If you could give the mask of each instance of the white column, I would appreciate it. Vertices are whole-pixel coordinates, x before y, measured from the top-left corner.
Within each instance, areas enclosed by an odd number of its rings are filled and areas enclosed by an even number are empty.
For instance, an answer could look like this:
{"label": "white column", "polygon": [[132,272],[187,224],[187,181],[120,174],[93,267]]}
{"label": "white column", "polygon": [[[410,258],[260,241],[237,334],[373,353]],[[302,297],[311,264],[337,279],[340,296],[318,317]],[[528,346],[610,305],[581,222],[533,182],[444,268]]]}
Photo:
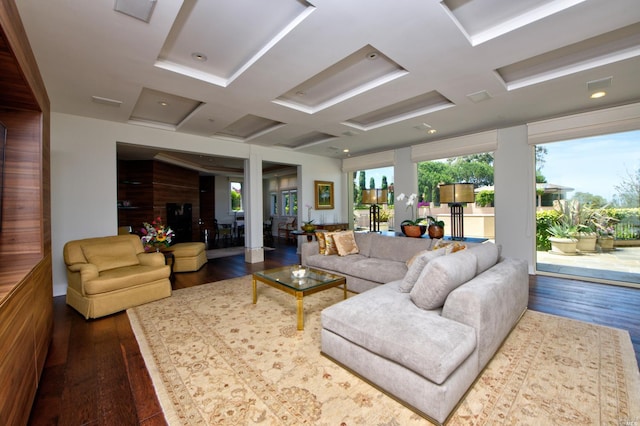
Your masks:
{"label": "white column", "polygon": [[263,210],[262,206],[263,200],[262,175],[262,157],[259,153],[251,152],[249,159],[245,160],[244,171],[243,204],[245,211],[245,261],[248,263],[258,263],[264,261],[263,237]]}
{"label": "white column", "polygon": [[[418,181],[417,164],[411,162],[411,147],[397,149],[395,152],[394,177],[394,196],[396,199],[399,194],[403,193],[407,196],[413,193],[418,193]],[[394,217],[395,231],[399,233],[401,222],[408,219],[412,220],[412,214],[411,209],[406,209],[406,201],[400,201],[394,200]]]}
{"label": "white column", "polygon": [[502,246],[502,255],[528,260],[530,273],[534,273],[535,251],[535,204],[536,200],[535,189],[535,155],[533,146],[527,145],[528,134],[526,125],[498,130],[498,147],[494,156],[495,214],[495,242]]}

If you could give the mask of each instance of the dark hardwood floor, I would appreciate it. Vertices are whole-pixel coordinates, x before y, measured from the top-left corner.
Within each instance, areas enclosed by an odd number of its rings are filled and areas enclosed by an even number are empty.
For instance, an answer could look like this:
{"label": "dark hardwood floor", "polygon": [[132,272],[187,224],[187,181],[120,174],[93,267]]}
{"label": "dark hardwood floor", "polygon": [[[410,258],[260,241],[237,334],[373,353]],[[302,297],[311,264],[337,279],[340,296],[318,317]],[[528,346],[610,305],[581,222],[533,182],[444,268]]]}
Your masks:
{"label": "dark hardwood floor", "polygon": [[[54,335],[32,410],[29,425],[162,425],[166,424],[136,341],[124,312],[88,322],[79,314],[65,304],[65,298],[54,297]],[[640,363],[640,315],[637,308],[640,304],[640,290],[636,289],[540,276],[530,276],[530,309],[608,326],[629,330],[638,362]],[[261,270],[299,262],[295,246],[280,244],[276,250],[265,252],[265,262],[255,264],[244,263],[244,255],[211,260],[198,272],[176,274],[174,289],[183,288],[245,275]]]}

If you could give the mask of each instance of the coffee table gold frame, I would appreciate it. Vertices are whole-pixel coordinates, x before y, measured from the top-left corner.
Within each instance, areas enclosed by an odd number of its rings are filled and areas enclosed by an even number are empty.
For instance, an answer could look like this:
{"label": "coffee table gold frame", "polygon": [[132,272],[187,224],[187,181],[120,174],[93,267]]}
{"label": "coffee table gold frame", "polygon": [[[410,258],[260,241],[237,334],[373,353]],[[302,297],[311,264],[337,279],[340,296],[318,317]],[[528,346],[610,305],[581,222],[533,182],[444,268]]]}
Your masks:
{"label": "coffee table gold frame", "polygon": [[344,299],[347,299],[347,290],[346,277],[333,274],[320,270],[314,268],[310,268],[307,277],[301,280],[292,278],[291,274],[292,266],[288,266],[257,272],[252,274],[253,299],[253,304],[257,304],[257,283],[258,281],[285,292],[296,297],[297,323],[297,330],[304,330],[304,316],[303,297],[334,287],[343,286],[344,295]]}

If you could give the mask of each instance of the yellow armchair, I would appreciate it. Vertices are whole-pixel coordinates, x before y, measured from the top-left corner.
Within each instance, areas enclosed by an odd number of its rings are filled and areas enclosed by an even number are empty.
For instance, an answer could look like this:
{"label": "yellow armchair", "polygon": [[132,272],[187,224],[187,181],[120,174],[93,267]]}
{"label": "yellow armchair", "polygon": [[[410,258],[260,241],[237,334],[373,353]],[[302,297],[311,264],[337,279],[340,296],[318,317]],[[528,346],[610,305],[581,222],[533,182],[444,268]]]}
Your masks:
{"label": "yellow armchair", "polygon": [[66,299],[67,303],[87,318],[97,318],[127,309],[131,307],[157,300],[171,295],[170,267],[165,264],[165,259],[163,253],[146,253],[138,236],[134,235],[120,235],[71,241],[65,244],[63,254],[67,270],[68,285]]}

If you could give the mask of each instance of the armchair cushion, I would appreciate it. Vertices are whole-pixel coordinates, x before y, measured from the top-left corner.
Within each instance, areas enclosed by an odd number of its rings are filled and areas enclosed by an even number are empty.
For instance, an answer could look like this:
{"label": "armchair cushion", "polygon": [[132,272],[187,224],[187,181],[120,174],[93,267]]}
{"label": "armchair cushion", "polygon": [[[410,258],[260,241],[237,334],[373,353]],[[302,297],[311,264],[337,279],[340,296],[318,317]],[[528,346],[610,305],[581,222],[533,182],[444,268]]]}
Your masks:
{"label": "armchair cushion", "polygon": [[139,261],[133,245],[128,241],[123,241],[119,242],[97,243],[82,246],[82,250],[88,262],[95,265],[98,269],[98,272],[101,272],[122,267],[138,265]]}

